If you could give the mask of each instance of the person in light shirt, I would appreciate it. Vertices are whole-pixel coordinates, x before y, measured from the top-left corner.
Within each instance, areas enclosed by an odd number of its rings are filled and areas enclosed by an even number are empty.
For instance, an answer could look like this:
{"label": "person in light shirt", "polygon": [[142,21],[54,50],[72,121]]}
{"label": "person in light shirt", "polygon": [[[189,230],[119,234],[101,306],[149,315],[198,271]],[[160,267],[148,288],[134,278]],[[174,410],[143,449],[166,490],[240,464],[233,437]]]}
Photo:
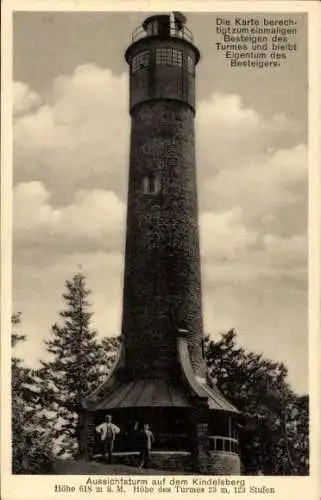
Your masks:
{"label": "person in light shirt", "polygon": [[112,419],[111,415],[106,415],[104,422],[96,427],[96,432],[100,433],[101,441],[102,459],[105,460],[106,452],[108,455],[108,460],[110,464],[112,460],[112,456],[114,445],[116,435],[120,432],[120,428],[112,423]]}

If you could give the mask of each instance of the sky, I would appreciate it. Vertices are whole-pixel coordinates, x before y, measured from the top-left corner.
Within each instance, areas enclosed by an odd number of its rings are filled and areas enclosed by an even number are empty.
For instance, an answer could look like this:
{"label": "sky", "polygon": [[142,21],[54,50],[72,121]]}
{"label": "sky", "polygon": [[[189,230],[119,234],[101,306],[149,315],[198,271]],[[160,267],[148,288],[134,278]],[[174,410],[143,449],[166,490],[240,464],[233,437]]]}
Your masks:
{"label": "sky", "polygon": [[[143,13],[86,13],[20,12],[14,14],[14,150],[13,311],[22,311],[20,333],[27,334],[27,341],[20,351],[27,363],[34,365],[46,356],[43,340],[49,338],[51,328],[63,306],[62,296],[65,282],[81,267],[91,291],[93,326],[101,336],[120,334],[121,316],[130,120],[128,110],[128,71],[123,55],[130,42],[130,34],[147,16]],[[215,340],[230,328],[236,328],[240,345],[287,365],[291,384],[299,394],[308,391],[307,258],[307,29],[305,15],[297,14],[297,52],[289,54],[287,61],[279,67],[267,70],[230,67],[221,53],[216,52],[215,13],[189,13],[187,19],[202,57],[197,69],[196,145],[202,273],[204,329]]]}

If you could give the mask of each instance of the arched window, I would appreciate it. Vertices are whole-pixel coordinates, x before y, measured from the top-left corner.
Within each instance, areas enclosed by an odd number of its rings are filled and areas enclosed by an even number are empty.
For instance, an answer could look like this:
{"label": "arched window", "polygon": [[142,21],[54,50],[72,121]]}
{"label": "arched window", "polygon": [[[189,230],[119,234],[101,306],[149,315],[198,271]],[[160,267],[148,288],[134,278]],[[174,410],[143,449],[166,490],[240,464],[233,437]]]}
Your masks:
{"label": "arched window", "polygon": [[159,177],[153,174],[148,174],[143,177],[142,189],[144,194],[156,194],[159,192],[160,188],[160,181]]}

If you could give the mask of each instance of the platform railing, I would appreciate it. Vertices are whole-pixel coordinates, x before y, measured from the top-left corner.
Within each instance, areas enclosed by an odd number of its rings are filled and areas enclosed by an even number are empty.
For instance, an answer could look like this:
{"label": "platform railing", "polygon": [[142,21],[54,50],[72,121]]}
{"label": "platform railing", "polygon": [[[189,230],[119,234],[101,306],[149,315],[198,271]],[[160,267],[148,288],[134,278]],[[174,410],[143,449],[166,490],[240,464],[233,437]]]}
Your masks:
{"label": "platform railing", "polygon": [[[173,37],[174,38],[179,38],[187,41],[193,43],[193,36],[191,30],[185,26],[183,26],[180,30],[172,29],[168,35],[169,38]],[[132,34],[132,43],[133,43],[143,38],[151,37],[155,36],[159,36],[157,29],[158,28],[154,29],[153,33],[150,33],[146,31],[143,27],[144,26],[138,26]]]}
{"label": "platform railing", "polygon": [[[158,435],[153,446],[153,451],[156,453],[168,452],[170,451],[174,453],[186,453],[191,451],[191,443],[190,436],[183,434],[163,434]],[[209,450],[218,453],[226,453],[239,454],[239,445],[238,440],[230,437],[215,435],[209,435]],[[115,445],[114,452],[118,454],[131,454],[138,451],[137,446],[128,439],[128,436],[123,436],[123,439],[118,435]],[[94,447],[94,454],[99,454],[101,453],[98,441]]]}
{"label": "platform railing", "polygon": [[[168,451],[186,452],[190,449],[191,439],[189,433],[154,433],[155,441],[153,444],[153,449],[155,452]],[[121,453],[130,453],[136,451],[138,444],[127,432],[118,434],[115,441],[114,452]],[[101,445],[99,437],[97,437],[94,449],[94,453],[99,455]]]}
{"label": "platform railing", "polygon": [[210,446],[210,450],[212,451],[221,452],[225,452],[237,454],[239,449],[238,440],[233,438],[224,436],[211,435],[209,436]]}

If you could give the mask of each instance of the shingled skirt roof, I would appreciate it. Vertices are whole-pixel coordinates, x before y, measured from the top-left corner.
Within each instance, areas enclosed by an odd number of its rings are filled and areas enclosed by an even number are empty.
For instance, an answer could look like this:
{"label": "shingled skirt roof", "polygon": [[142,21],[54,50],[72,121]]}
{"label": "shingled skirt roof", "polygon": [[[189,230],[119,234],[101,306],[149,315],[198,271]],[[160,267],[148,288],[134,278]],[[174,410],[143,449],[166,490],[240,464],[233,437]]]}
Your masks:
{"label": "shingled skirt roof", "polygon": [[[156,379],[140,379],[132,381],[123,382],[116,385],[111,392],[107,393],[95,406],[95,410],[101,410],[136,407],[191,407],[192,405],[189,393],[182,388],[182,384],[178,384],[174,381],[170,380]],[[236,412],[235,407],[227,401],[217,388],[213,388],[202,386],[205,390],[208,396],[208,403],[210,409]]]}

